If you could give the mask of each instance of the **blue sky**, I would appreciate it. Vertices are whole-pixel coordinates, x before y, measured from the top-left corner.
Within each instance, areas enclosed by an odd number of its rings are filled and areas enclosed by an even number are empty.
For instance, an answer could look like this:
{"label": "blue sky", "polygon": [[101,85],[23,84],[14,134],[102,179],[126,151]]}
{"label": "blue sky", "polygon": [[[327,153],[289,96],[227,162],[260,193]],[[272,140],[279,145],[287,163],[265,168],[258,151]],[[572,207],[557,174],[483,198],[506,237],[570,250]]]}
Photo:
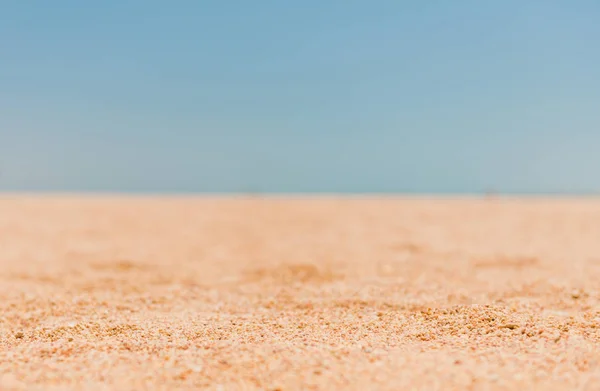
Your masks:
{"label": "blue sky", "polygon": [[491,189],[506,192],[600,192],[600,49],[600,3],[595,1],[515,0],[494,1],[308,0],[297,2],[266,0],[245,1],[207,0],[202,1],[108,0],[100,1],[7,1],[0,6],[0,190],[159,192],[347,192],[476,193]]}

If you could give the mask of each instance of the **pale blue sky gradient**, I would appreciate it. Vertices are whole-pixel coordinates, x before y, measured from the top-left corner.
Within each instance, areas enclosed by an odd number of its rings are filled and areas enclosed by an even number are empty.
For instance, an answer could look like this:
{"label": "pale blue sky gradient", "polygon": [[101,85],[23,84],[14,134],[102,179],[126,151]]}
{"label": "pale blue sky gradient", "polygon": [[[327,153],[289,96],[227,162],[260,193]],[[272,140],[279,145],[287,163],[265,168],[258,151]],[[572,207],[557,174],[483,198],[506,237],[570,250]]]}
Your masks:
{"label": "pale blue sky gradient", "polygon": [[313,0],[297,1],[156,0],[52,1],[4,1],[0,6],[0,190],[159,192],[355,192],[470,193],[493,189],[503,192],[600,192],[600,3],[596,1],[518,0],[490,1]]}

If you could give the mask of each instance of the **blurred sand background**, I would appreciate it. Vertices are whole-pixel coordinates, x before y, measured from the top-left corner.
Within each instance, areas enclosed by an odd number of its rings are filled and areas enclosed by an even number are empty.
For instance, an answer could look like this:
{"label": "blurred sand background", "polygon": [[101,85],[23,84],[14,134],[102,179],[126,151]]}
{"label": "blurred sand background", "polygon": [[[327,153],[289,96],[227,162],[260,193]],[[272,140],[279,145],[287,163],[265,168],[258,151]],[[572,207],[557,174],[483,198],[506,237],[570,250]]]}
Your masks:
{"label": "blurred sand background", "polygon": [[177,389],[266,390],[376,390],[426,389],[431,390],[591,390],[600,388],[600,199],[523,199],[295,198],[195,198],[24,196],[3,196],[0,200],[0,384],[1,390],[173,390]]}

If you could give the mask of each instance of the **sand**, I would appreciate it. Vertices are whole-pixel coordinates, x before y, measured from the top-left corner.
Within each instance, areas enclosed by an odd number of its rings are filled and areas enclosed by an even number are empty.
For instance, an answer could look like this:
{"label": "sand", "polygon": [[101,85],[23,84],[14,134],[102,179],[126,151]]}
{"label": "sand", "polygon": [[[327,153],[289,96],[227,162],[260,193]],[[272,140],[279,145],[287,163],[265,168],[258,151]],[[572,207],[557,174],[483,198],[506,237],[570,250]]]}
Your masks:
{"label": "sand", "polygon": [[600,199],[531,199],[287,198],[195,198],[24,196],[3,196],[0,205],[0,390],[145,390],[207,389],[222,390],[395,390],[412,389],[435,390],[592,390],[600,388]]}

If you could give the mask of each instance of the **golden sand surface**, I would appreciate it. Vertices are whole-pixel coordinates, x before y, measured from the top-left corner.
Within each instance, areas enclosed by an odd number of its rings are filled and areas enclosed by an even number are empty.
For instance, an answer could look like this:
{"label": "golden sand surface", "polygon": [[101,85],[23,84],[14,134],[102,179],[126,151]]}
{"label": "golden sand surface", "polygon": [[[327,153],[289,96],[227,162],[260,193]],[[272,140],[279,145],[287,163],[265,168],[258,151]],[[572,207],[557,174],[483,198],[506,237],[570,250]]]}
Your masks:
{"label": "golden sand surface", "polygon": [[435,199],[335,197],[309,198],[246,198],[3,196],[0,200],[0,390],[166,390],[189,389],[242,390],[599,390],[600,382],[600,199]]}

